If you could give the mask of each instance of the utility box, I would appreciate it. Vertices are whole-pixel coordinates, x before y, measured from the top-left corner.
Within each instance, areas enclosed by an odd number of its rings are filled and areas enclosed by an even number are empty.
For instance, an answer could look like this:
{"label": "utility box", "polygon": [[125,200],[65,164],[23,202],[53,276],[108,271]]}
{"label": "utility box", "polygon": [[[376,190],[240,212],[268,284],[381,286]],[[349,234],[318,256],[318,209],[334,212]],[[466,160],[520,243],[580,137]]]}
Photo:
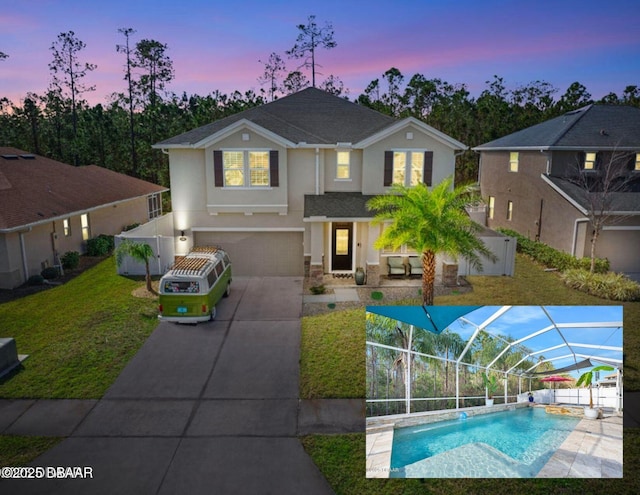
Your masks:
{"label": "utility box", "polygon": [[0,338],[0,377],[8,373],[20,364],[18,357],[15,339],[11,338]]}
{"label": "utility box", "polygon": [[457,286],[458,268],[458,264],[452,262],[444,261],[442,265],[442,279],[443,285],[449,287],[453,286]]}

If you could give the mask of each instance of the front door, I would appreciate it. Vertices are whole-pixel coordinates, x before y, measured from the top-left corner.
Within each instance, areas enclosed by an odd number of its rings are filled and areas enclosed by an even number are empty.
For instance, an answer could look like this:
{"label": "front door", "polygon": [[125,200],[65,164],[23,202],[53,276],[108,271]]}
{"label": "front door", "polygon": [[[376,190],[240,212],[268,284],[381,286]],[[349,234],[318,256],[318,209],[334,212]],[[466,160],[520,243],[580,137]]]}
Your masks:
{"label": "front door", "polygon": [[332,223],[332,271],[352,271],[353,253],[352,245],[353,223]]}

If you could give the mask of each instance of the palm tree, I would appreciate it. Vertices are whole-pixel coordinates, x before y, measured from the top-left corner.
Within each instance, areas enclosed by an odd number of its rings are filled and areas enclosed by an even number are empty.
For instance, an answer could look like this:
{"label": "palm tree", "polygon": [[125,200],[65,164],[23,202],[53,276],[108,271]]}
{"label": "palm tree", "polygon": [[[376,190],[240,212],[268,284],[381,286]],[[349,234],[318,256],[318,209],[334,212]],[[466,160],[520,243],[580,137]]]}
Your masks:
{"label": "palm tree", "polygon": [[146,275],[145,278],[147,291],[157,296],[157,292],[152,288],[149,261],[150,259],[156,256],[149,244],[141,242],[136,242],[126,239],[122,242],[121,242],[115,250],[116,262],[119,267],[127,255],[136,261],[145,264]]}
{"label": "palm tree", "polygon": [[589,407],[593,410],[592,387],[592,383],[595,372],[602,371],[612,371],[615,369],[613,367],[605,365],[600,365],[602,366],[597,366],[586,372],[581,375],[576,383],[576,387],[583,385],[589,388],[590,400]]}
{"label": "palm tree", "polygon": [[453,178],[449,177],[430,190],[424,183],[409,188],[401,185],[393,185],[390,194],[376,196],[368,201],[367,208],[376,212],[373,223],[378,224],[392,220],[391,225],[387,226],[373,245],[378,249],[389,247],[397,249],[404,245],[421,253],[423,271],[422,278],[423,305],[433,305],[436,261],[435,257],[437,253],[443,253],[453,256],[461,256],[469,261],[474,268],[481,269],[480,254],[494,260],[496,258],[475,235],[482,228],[470,219],[465,210],[465,206],[479,202],[479,198],[473,197],[470,186],[462,186],[452,190]]}

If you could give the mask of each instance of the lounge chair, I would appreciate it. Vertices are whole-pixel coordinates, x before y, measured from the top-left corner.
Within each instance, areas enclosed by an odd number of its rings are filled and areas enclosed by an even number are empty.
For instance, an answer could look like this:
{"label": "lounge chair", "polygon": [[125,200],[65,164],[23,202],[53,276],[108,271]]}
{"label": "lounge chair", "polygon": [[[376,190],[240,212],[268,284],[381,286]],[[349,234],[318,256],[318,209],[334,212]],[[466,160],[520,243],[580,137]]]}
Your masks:
{"label": "lounge chair", "polygon": [[406,270],[405,266],[401,257],[396,256],[392,256],[387,258],[388,274],[390,276],[406,276]]}
{"label": "lounge chair", "polygon": [[407,272],[408,276],[422,276],[423,271],[422,266],[422,262],[420,258],[416,256],[408,257]]}

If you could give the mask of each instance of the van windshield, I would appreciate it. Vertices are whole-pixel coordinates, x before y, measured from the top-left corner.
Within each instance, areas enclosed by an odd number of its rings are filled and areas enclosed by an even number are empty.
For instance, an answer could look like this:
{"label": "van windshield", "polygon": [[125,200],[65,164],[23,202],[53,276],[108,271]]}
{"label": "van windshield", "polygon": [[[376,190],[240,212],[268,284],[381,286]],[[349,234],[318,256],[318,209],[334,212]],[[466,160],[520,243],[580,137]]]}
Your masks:
{"label": "van windshield", "polygon": [[198,293],[200,289],[200,285],[198,281],[176,281],[168,280],[164,282],[163,289],[163,293]]}

